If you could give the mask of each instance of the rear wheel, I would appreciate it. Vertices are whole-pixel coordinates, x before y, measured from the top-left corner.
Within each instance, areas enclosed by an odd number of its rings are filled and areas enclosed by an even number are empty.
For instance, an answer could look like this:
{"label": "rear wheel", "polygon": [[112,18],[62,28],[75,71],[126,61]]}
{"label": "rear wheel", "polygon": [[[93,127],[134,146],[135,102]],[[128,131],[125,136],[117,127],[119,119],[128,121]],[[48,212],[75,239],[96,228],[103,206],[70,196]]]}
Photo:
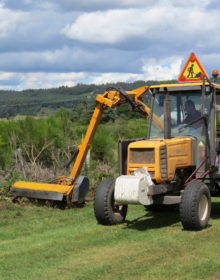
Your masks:
{"label": "rear wheel", "polygon": [[127,212],[127,205],[120,205],[115,202],[114,198],[114,194],[115,180],[113,179],[107,179],[105,180],[104,180],[97,186],[94,197],[94,210],[97,221],[101,224],[106,225],[115,225],[123,222],[125,219]]}
{"label": "rear wheel", "polygon": [[207,185],[202,182],[198,181],[193,181],[188,184],[183,193],[180,205],[180,218],[184,229],[189,230],[199,230],[203,229],[207,227],[210,215],[211,209],[211,200],[209,188],[208,189]]}

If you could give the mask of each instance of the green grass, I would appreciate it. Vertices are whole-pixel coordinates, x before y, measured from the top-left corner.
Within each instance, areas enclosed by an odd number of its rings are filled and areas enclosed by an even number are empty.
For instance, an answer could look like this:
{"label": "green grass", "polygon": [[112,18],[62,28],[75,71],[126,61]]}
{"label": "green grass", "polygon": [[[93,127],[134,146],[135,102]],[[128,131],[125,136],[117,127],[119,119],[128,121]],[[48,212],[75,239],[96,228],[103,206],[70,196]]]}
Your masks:
{"label": "green grass", "polygon": [[31,205],[16,205],[6,201],[0,201],[0,280],[11,279],[15,280],[36,279],[83,279],[187,279],[220,279],[220,200],[216,199],[213,204],[212,217],[208,228],[199,232],[193,232],[183,231],[179,220],[178,211],[163,212],[154,214],[146,212],[142,206],[130,206],[126,222],[120,225],[108,227],[97,225],[93,212],[92,204],[88,204],[85,208],[61,210],[54,208]]}

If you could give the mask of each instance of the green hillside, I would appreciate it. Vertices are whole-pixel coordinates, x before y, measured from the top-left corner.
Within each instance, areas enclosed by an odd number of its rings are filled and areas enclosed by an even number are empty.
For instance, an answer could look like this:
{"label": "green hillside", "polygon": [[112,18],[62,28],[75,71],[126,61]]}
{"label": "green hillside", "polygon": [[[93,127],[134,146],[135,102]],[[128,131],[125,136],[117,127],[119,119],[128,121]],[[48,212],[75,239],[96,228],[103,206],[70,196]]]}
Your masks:
{"label": "green hillside", "polygon": [[73,87],[63,87],[47,89],[32,89],[20,91],[6,91],[0,90],[0,118],[6,118],[13,117],[17,115],[46,115],[50,114],[58,109],[62,107],[67,108],[76,108],[82,100],[93,104],[97,94],[102,93],[109,87],[121,87],[127,90],[131,90],[142,86],[146,84],[154,84],[160,82],[152,82],[139,81],[131,83],[120,83],[110,84],[96,85],[92,84],[88,85],[83,84],[79,84]]}

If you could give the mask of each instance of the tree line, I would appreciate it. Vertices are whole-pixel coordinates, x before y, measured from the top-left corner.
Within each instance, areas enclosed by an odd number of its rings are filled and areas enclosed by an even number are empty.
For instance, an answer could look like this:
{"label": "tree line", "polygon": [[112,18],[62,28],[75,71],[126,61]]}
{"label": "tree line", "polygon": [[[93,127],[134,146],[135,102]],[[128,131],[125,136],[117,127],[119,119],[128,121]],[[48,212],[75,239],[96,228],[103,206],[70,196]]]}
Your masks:
{"label": "tree line", "polygon": [[29,89],[21,91],[4,90],[0,90],[0,118],[7,118],[14,117],[18,115],[46,116],[55,112],[61,107],[72,109],[75,109],[81,103],[86,101],[87,103],[92,104],[94,103],[95,96],[100,93],[103,93],[107,88],[112,87],[116,88],[121,87],[127,90],[131,90],[142,86],[148,84],[157,84],[161,82],[155,81],[138,81],[131,83],[111,83],[99,85],[91,84],[88,85],[84,84],[79,84],[73,87],[67,87],[63,86],[58,88],[42,89]]}

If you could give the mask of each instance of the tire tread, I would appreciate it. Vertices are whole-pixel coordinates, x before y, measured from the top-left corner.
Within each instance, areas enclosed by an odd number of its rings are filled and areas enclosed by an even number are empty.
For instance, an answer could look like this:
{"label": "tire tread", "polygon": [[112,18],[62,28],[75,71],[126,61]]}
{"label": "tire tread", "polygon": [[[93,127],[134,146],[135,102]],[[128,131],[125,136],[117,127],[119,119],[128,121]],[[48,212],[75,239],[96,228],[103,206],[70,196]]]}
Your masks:
{"label": "tire tread", "polygon": [[122,215],[118,215],[116,216],[113,211],[111,204],[111,200],[112,194],[114,190],[114,186],[115,180],[113,179],[105,179],[98,185],[95,191],[94,198],[94,212],[98,223],[105,225],[115,225],[123,222],[125,218],[127,211],[127,205],[123,205],[123,211]]}
{"label": "tire tread", "polygon": [[[184,229],[189,230],[200,230],[204,228],[208,225],[208,221],[209,219],[211,206],[210,197],[210,193],[208,188],[207,185],[200,181],[194,181],[190,182],[185,189],[181,199],[180,208],[180,218]],[[208,199],[209,207],[207,216],[205,220],[204,221],[200,221],[199,217],[198,208],[199,199],[202,194],[206,194],[206,195]]]}

